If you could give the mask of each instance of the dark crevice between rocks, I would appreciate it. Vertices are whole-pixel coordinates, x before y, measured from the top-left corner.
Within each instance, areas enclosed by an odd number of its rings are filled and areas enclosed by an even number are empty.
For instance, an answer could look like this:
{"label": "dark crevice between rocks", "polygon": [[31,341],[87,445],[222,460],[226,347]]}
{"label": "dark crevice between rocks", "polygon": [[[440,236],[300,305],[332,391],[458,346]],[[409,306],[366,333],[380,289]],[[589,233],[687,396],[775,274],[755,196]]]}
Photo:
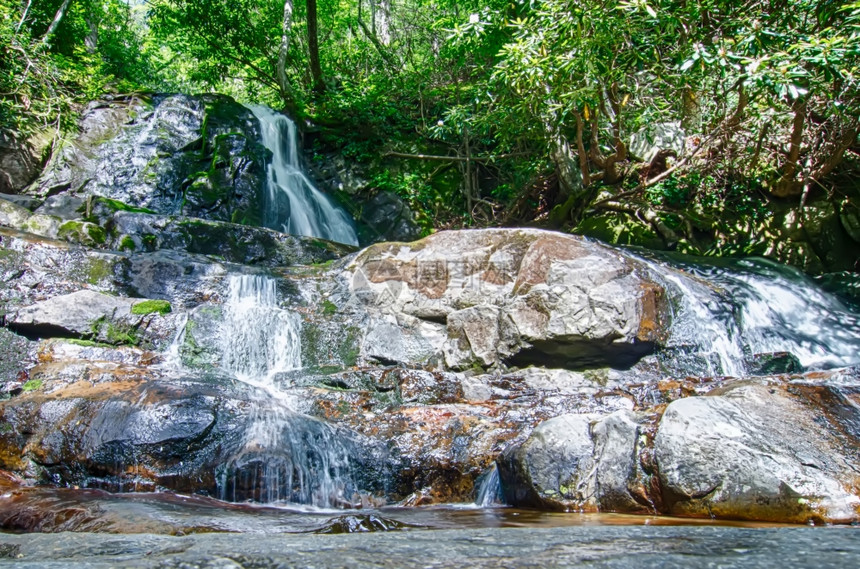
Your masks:
{"label": "dark crevice between rocks", "polygon": [[62,327],[50,324],[29,324],[7,323],[6,328],[18,335],[23,337],[31,341],[37,341],[54,338],[69,339],[81,339],[79,334],[76,334]]}
{"label": "dark crevice between rocks", "polygon": [[653,353],[656,347],[655,343],[638,341],[622,344],[605,343],[601,344],[587,341],[562,342],[554,341],[539,341],[533,343],[530,347],[522,349],[512,356],[504,360],[504,365],[522,368],[533,367],[558,368],[573,371],[583,371],[608,367],[619,370],[629,370],[644,357]]}
{"label": "dark crevice between rocks", "polygon": [[384,356],[375,355],[368,357],[369,361],[385,367],[393,366],[397,366],[402,364],[402,362],[384,357]]}
{"label": "dark crevice between rocks", "polygon": [[420,320],[424,321],[438,324],[446,326],[448,322],[447,314],[440,314],[438,315],[423,315],[417,316]]}
{"label": "dark crevice between rocks", "polygon": [[320,384],[333,389],[348,390],[352,387],[345,381],[339,378],[329,378],[320,379]]}

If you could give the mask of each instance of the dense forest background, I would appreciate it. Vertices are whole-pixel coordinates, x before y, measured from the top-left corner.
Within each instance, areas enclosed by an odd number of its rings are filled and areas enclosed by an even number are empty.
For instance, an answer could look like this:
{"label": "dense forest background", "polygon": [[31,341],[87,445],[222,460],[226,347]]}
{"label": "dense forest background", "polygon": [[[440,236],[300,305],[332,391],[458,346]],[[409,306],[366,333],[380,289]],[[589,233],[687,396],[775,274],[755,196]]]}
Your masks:
{"label": "dense forest background", "polygon": [[495,0],[450,2],[441,0],[0,0],[0,129],[17,139],[42,140],[44,159],[74,127],[85,102],[105,94],[138,91],[187,92],[215,91],[287,111],[305,127],[307,146],[321,157],[336,151],[360,171],[372,191],[392,191],[410,205],[424,231],[452,227],[535,224],[597,235],[609,240],[707,254],[766,254],[791,262],[795,246],[786,237],[824,223],[812,203],[825,202],[844,237],[833,247],[856,248],[841,260],[810,270],[852,269],[860,236],[857,164],[860,127],[860,3],[831,0],[629,0]]}

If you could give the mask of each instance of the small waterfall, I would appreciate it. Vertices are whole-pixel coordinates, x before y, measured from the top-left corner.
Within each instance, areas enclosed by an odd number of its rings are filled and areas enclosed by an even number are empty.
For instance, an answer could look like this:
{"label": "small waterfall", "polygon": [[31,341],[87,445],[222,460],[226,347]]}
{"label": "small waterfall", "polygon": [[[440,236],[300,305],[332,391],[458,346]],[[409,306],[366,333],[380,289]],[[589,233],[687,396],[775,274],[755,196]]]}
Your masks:
{"label": "small waterfall", "polygon": [[254,275],[231,276],[228,285],[228,297],[224,307],[225,324],[221,338],[222,366],[243,382],[267,388],[271,387],[275,374],[301,367],[300,339],[300,318],[295,314],[278,308],[276,281],[270,278]]}
{"label": "small waterfall", "polygon": [[658,257],[649,253],[649,258],[636,257],[649,265],[651,278],[663,284],[669,295],[673,310],[670,336],[666,347],[694,352],[706,365],[709,374],[740,376],[747,372],[745,361],[752,354],[779,352],[792,353],[806,369],[823,369],[860,364],[860,315],[844,305],[837,297],[822,290],[798,270],[763,259],[721,260],[688,259],[677,256]]}
{"label": "small waterfall", "polygon": [[261,105],[247,105],[260,122],[263,145],[273,153],[273,159],[267,170],[267,202],[264,214],[264,223],[267,227],[295,235],[316,237],[351,245],[359,245],[351,218],[344,210],[336,205],[311,182],[301,169],[296,124],[287,117]]}
{"label": "small waterfall", "polygon": [[347,444],[330,425],[297,412],[288,394],[279,389],[275,381],[277,373],[301,367],[300,338],[301,321],[298,315],[279,308],[275,279],[260,276],[242,275],[230,277],[221,330],[222,367],[241,381],[257,389],[251,395],[248,420],[239,447],[216,473],[221,499],[234,501],[283,502],[323,507],[347,505],[357,490],[350,475],[350,454]]}
{"label": "small waterfall", "polygon": [[351,498],[358,492],[352,480],[348,449],[329,425],[294,412],[288,406],[276,401],[262,399],[254,402],[242,448],[216,472],[221,500],[234,502],[251,501],[266,503],[285,503],[309,505],[320,507],[341,507],[351,505]]}
{"label": "small waterfall", "polygon": [[500,478],[497,466],[494,462],[488,470],[484,472],[478,480],[475,504],[482,508],[498,507],[504,505],[502,494]]}

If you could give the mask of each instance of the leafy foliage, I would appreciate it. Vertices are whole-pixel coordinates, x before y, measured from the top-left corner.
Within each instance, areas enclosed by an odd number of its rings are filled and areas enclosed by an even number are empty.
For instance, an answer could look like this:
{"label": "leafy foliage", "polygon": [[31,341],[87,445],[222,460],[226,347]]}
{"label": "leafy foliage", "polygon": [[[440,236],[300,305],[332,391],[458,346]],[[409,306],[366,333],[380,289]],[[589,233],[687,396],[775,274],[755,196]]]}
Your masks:
{"label": "leafy foliage", "polygon": [[[138,89],[185,91],[215,90],[287,110],[312,127],[317,153],[338,152],[364,169],[371,189],[396,192],[415,210],[424,229],[490,224],[550,222],[569,228],[606,211],[649,223],[669,246],[686,234],[719,225],[720,211],[757,219],[777,200],[801,201],[821,190],[844,156],[857,152],[860,127],[860,1],[762,0],[740,3],[729,0],[483,0],[323,0],[309,4],[300,0],[76,0],[49,37],[45,37],[65,0],[0,1],[0,127],[27,134],[44,127],[69,128],[79,103],[105,92]],[[639,163],[628,150],[633,135],[652,125],[678,123],[687,135],[684,147]],[[312,72],[315,45],[319,46],[319,73]]]}

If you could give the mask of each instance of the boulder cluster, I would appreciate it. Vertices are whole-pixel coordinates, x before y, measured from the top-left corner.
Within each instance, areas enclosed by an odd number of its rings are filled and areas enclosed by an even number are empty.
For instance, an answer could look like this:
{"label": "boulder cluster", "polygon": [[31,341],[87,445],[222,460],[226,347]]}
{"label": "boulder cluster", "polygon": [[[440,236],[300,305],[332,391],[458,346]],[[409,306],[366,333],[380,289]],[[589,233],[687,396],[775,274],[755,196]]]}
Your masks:
{"label": "boulder cluster", "polygon": [[[271,492],[264,472],[273,453],[306,453],[314,475],[336,479],[343,505],[394,503],[417,505],[475,500],[480,485],[495,468],[505,504],[566,511],[605,511],[788,522],[856,522],[860,515],[860,368],[805,370],[791,354],[750,354],[742,377],[703,372],[670,343],[677,307],[655,265],[622,251],[579,237],[531,229],[496,229],[440,232],[414,242],[382,242],[358,251],[315,239],[293,237],[255,226],[255,185],[264,160],[246,110],[221,99],[187,98],[180,109],[164,109],[124,105],[111,129],[90,129],[57,156],[24,196],[0,196],[0,466],[6,486],[44,485],[101,488],[116,492],[168,490],[232,500],[264,500]],[[281,310],[298,316],[301,365],[271,377],[269,391],[238,379],[225,363],[223,352],[229,280],[244,274],[275,280]],[[247,433],[269,401],[286,409],[284,444],[264,453],[250,448]],[[118,150],[151,139],[153,163],[140,163],[139,155]],[[202,113],[200,123],[163,117],[188,110]],[[337,468],[322,459],[326,446],[338,449]]]}

